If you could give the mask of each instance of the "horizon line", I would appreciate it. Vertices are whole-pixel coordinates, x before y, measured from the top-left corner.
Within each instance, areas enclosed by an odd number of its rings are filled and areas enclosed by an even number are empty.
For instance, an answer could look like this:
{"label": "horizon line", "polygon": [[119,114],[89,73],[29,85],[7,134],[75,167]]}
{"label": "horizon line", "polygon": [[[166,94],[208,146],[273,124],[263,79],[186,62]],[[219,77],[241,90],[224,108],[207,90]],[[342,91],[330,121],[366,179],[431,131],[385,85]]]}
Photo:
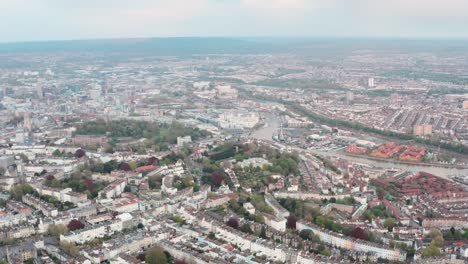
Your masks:
{"label": "horizon line", "polygon": [[156,39],[234,39],[241,39],[245,40],[250,39],[277,39],[314,40],[327,40],[325,39],[334,40],[332,39],[341,40],[391,40],[414,41],[468,41],[468,37],[438,37],[434,36],[420,37],[396,36],[282,36],[264,35],[262,36],[157,36],[143,37],[145,36],[137,37],[114,37],[92,38],[61,39],[37,40],[30,40],[0,41],[0,45],[11,44],[28,44],[37,43],[60,42],[89,41],[135,40]]}

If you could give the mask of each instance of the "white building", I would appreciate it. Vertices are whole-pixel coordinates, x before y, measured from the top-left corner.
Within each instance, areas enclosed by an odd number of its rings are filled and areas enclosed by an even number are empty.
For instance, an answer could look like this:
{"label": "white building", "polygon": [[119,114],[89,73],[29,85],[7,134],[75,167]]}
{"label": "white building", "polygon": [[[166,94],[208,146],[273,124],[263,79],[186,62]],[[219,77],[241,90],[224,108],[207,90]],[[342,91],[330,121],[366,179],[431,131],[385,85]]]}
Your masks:
{"label": "white building", "polygon": [[186,136],[182,137],[177,137],[177,145],[178,147],[182,147],[183,145],[187,143],[191,143],[192,141],[191,136]]}
{"label": "white building", "polygon": [[256,210],[255,207],[249,202],[247,202],[243,204],[244,210],[245,208],[248,213],[253,215],[253,213],[254,215]]}
{"label": "white building", "polygon": [[252,128],[259,123],[260,119],[259,115],[257,113],[253,112],[230,111],[225,113],[221,114],[218,119],[219,126],[226,129],[237,129]]}
{"label": "white building", "polygon": [[262,213],[263,219],[264,217],[265,224],[274,229],[281,232],[285,232],[286,230],[286,219],[284,218],[276,217],[276,216],[265,213]]}

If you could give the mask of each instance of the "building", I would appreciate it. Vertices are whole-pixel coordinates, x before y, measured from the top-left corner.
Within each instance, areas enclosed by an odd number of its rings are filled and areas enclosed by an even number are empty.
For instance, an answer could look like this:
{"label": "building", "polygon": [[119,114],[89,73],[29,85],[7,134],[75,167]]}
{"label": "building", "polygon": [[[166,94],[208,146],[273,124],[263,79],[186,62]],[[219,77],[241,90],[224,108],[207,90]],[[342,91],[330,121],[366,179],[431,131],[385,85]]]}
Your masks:
{"label": "building", "polygon": [[107,186],[97,194],[100,199],[108,199],[116,197],[122,194],[127,184],[126,180],[122,179],[121,179],[113,182]]}
{"label": "building", "polygon": [[432,125],[417,125],[413,127],[413,134],[416,136],[425,136],[432,135]]}
{"label": "building", "polygon": [[375,87],[375,83],[374,78],[368,78],[368,80],[367,84],[369,88],[374,88]]}
{"label": "building", "polygon": [[91,145],[104,145],[108,142],[108,138],[105,136],[82,135],[81,135],[77,135],[71,139],[71,144],[74,145],[80,145],[78,146],[86,145],[84,146]]}
{"label": "building", "polygon": [[179,147],[183,147],[184,144],[191,143],[192,141],[191,136],[185,136],[183,137],[177,137],[177,146]]}
{"label": "building", "polygon": [[270,227],[276,230],[281,232],[285,232],[286,230],[286,219],[284,218],[275,216],[270,214],[264,213],[262,211],[261,215],[263,216],[265,224]]}
{"label": "building", "polygon": [[88,201],[86,194],[81,193],[73,192],[71,188],[59,189],[42,186],[38,188],[36,188],[36,191],[41,195],[43,195],[52,196],[56,198],[61,202],[68,202],[72,203],[76,205],[84,203]]}
{"label": "building", "polygon": [[39,210],[46,216],[50,217],[54,217],[58,215],[58,209],[53,206],[53,205],[46,202],[30,194],[27,194],[23,196],[22,200],[24,203],[29,205]]}
{"label": "building", "polygon": [[247,202],[243,204],[244,209],[250,214],[254,215],[256,210],[255,211],[255,207],[249,202]]}
{"label": "building", "polygon": [[219,85],[216,87],[217,93],[217,97],[218,99],[229,100],[235,100],[238,96],[238,91],[235,89],[231,88],[231,85]]}
{"label": "building", "polygon": [[237,129],[252,128],[259,123],[260,119],[259,115],[257,113],[253,112],[230,111],[225,113],[221,114],[218,119],[219,126],[222,128],[229,129]]}
{"label": "building", "polygon": [[431,228],[435,228],[443,230],[448,230],[453,227],[456,229],[463,229],[468,228],[468,221],[465,220],[467,219],[459,218],[433,218],[429,219],[424,219],[422,225],[424,229],[425,232],[429,232]]}
{"label": "building", "polygon": [[369,254],[379,258],[390,260],[405,261],[406,259],[406,253],[398,249],[391,248],[386,246],[357,239],[350,237],[337,233],[320,228],[320,227],[310,223],[306,223],[298,221],[296,224],[296,228],[299,232],[303,230],[311,230],[314,234],[318,235],[321,241],[327,244],[340,248],[353,251],[358,252]]}
{"label": "building", "polygon": [[200,89],[208,89],[210,86],[210,82],[208,81],[201,81],[199,82],[194,82],[193,84],[193,88]]}
{"label": "building", "polygon": [[465,100],[463,103],[463,109],[468,109],[468,100]]}

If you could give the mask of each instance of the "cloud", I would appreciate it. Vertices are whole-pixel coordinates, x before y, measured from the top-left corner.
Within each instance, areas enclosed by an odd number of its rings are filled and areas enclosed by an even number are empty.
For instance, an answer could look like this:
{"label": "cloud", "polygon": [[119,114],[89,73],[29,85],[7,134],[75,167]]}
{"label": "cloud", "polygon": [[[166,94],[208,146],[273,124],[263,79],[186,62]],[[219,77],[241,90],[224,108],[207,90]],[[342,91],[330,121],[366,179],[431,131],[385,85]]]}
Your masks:
{"label": "cloud", "polygon": [[249,8],[272,9],[290,9],[303,8],[307,6],[308,2],[312,2],[313,1],[299,0],[241,0],[241,5],[242,5]]}
{"label": "cloud", "polygon": [[439,18],[462,17],[468,16],[468,0],[366,0],[361,2],[361,6],[369,11],[377,15],[394,16],[429,18]]}

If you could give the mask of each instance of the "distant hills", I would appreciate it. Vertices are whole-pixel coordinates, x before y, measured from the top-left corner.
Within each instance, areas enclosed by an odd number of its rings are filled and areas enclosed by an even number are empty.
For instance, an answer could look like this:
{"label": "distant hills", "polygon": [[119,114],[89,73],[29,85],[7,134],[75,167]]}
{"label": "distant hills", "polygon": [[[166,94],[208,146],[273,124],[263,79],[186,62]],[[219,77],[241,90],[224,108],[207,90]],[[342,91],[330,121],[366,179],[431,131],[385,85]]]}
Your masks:
{"label": "distant hills", "polygon": [[242,38],[204,37],[177,37],[175,38],[143,38],[121,39],[81,40],[34,42],[0,43],[0,53],[38,53],[61,52],[100,52],[123,53],[147,53],[153,55],[182,55],[205,54],[250,54],[284,52],[291,52],[321,55],[327,54],[346,53],[361,49],[387,51],[399,51],[414,52],[418,51],[439,52],[468,52],[468,41],[454,40],[417,40],[395,39],[351,39],[329,38]]}

